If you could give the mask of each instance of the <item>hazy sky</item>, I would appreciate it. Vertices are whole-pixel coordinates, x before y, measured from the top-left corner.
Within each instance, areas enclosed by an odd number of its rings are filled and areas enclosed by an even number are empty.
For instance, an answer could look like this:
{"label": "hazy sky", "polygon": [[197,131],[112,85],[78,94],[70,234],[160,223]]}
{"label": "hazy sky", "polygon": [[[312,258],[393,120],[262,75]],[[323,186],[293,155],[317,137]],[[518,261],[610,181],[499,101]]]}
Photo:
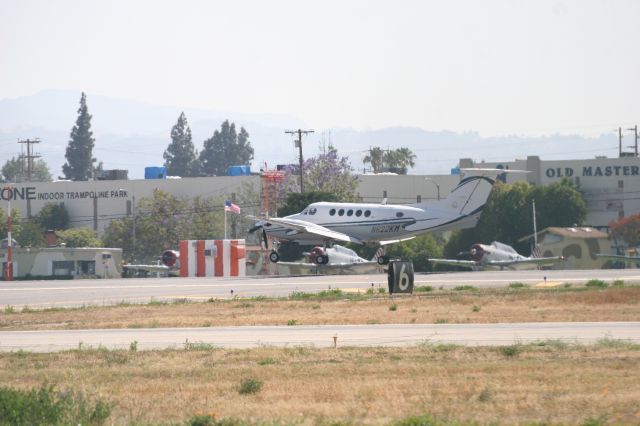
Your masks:
{"label": "hazy sky", "polygon": [[33,94],[43,89],[70,89],[171,105],[217,108],[241,112],[286,113],[304,120],[312,128],[348,127],[372,129],[398,125],[419,127],[430,130],[479,131],[482,135],[576,133],[588,135],[613,131],[619,125],[640,125],[640,1],[546,1],[542,0],[448,1],[272,1],[106,1],[0,0],[0,99]]}

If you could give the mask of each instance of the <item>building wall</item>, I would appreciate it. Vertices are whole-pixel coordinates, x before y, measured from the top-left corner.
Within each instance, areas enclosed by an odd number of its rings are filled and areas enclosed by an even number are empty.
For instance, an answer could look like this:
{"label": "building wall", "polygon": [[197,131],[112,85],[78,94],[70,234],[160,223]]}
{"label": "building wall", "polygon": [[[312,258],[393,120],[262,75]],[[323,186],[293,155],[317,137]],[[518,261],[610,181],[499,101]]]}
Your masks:
{"label": "building wall", "polygon": [[[11,207],[19,209],[22,217],[35,216],[46,203],[63,203],[69,213],[72,227],[85,227],[93,229],[100,233],[111,220],[133,214],[139,200],[153,195],[154,190],[159,189],[167,192],[175,196],[191,198],[196,196],[207,197],[231,197],[232,193],[240,191],[245,182],[259,187],[259,176],[215,177],[172,179],[126,180],[70,182],[66,181],[45,183],[41,182],[19,183],[13,185],[16,191]],[[3,207],[6,211],[6,191],[2,197]]]}
{"label": "building wall", "polygon": [[[118,248],[76,248],[54,247],[40,249],[16,248],[12,249],[12,255],[14,267],[14,277],[24,277],[28,275],[34,277],[56,276],[72,276],[76,278],[120,278],[122,273],[122,250]],[[4,265],[7,260],[7,249],[0,249],[0,264]],[[54,262],[59,262],[60,267],[56,271]]]}

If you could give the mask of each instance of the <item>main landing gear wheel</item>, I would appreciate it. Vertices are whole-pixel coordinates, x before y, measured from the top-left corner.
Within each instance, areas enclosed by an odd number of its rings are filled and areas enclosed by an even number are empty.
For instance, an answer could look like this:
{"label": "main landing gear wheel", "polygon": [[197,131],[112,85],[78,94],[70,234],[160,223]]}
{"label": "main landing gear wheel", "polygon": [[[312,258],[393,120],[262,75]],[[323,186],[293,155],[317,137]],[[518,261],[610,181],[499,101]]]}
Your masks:
{"label": "main landing gear wheel", "polygon": [[271,262],[276,263],[278,262],[280,258],[279,254],[275,251],[273,251],[269,253],[269,258]]}
{"label": "main landing gear wheel", "polygon": [[380,256],[379,258],[378,256],[377,263],[380,265],[386,265],[388,264],[390,259],[389,258],[388,256]]}
{"label": "main landing gear wheel", "polygon": [[317,255],[316,257],[316,261],[318,265],[324,265],[328,264],[329,261],[328,256],[324,255]]}

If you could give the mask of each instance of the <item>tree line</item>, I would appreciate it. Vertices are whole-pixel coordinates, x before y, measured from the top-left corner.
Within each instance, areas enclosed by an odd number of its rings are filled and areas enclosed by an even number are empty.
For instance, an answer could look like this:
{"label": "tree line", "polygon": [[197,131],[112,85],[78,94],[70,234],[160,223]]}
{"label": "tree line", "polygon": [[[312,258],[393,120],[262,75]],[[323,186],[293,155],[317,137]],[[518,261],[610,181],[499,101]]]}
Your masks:
{"label": "tree line", "polygon": [[[226,175],[228,167],[234,165],[247,165],[254,157],[254,150],[249,140],[249,134],[243,126],[237,131],[235,123],[225,120],[203,144],[203,148],[199,153],[194,147],[191,130],[183,111],[178,118],[170,133],[171,140],[163,154],[164,164],[170,176],[194,177]],[[66,163],[61,167],[65,179],[76,181],[86,181],[93,178],[97,172],[103,170],[103,163],[93,156],[93,151],[96,143],[91,126],[92,116],[89,112],[84,91],[81,95],[77,119],[70,133],[70,138],[65,151]],[[1,181],[14,182],[24,178],[24,157],[13,157],[5,163],[1,170]],[[35,181],[51,181],[52,177],[45,160],[36,160],[32,174]]]}

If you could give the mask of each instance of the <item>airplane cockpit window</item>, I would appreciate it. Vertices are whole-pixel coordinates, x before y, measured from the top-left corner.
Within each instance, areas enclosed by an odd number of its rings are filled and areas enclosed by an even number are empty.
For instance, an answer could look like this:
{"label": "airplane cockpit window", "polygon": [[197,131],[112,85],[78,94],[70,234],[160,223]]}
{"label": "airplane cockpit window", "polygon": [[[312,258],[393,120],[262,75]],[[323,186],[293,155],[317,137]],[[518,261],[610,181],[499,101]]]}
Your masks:
{"label": "airplane cockpit window", "polygon": [[396,215],[396,217],[400,218],[404,216],[404,213],[402,212],[397,212]]}
{"label": "airplane cockpit window", "polygon": [[331,209],[330,209],[329,213],[331,216],[335,215],[336,211],[337,210],[333,208]]}
{"label": "airplane cockpit window", "polygon": [[371,215],[371,211],[370,210],[366,210],[364,213],[365,218],[366,217],[369,217]]}
{"label": "airplane cockpit window", "polygon": [[341,216],[343,216],[345,211],[343,210],[345,209],[341,209],[338,211],[338,215]]}
{"label": "airplane cockpit window", "polygon": [[303,215],[307,215],[308,214],[308,210],[306,209],[304,209],[302,213]]}
{"label": "airplane cockpit window", "polygon": [[357,217],[360,217],[362,214],[362,210],[357,210],[355,213]]}
{"label": "airplane cockpit window", "polygon": [[353,210],[351,209],[350,208],[347,212],[347,216],[352,216],[353,214]]}
{"label": "airplane cockpit window", "polygon": [[309,215],[315,215],[317,211],[318,210],[314,207],[313,207],[309,209]]}

